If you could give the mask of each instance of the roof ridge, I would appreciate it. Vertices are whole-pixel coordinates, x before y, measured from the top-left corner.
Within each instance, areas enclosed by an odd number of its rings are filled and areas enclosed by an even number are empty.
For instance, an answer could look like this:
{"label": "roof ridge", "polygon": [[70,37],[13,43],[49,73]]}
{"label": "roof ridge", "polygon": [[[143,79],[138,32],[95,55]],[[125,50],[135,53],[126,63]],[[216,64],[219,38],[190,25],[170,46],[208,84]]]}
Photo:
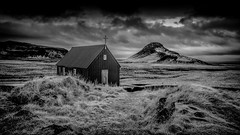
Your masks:
{"label": "roof ridge", "polygon": [[85,47],[89,47],[100,46],[104,46],[106,44],[100,44],[98,45],[91,45],[79,46],[75,46],[71,48]]}

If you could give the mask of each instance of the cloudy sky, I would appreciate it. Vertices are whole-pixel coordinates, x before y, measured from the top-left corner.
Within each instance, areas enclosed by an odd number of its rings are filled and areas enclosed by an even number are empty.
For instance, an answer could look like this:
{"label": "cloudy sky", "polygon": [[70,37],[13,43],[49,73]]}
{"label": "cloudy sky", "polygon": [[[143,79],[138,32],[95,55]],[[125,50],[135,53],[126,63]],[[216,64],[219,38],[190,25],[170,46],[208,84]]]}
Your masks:
{"label": "cloudy sky", "polygon": [[65,48],[69,49],[74,46],[104,44],[103,36],[107,34],[108,38],[107,45],[115,57],[120,58],[126,58],[137,52],[146,45],[151,42],[160,42],[167,48],[171,50],[176,51],[185,55],[207,61],[214,62],[236,62],[240,61],[240,18],[238,12],[238,4],[229,1],[210,3],[207,1],[195,2],[171,2],[173,3],[148,1],[140,2],[118,1],[107,1],[103,2],[91,1],[83,3],[72,3],[68,1],[62,2],[50,3],[38,1],[16,3],[11,1],[5,4],[0,4],[0,41],[12,40],[32,43]]}

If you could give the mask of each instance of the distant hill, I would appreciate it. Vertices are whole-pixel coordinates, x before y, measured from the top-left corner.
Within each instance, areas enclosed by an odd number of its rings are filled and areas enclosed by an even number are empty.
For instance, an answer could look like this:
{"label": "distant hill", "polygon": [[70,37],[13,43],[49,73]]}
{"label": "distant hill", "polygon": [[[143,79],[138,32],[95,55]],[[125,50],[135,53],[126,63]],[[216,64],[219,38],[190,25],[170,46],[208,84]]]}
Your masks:
{"label": "distant hill", "polygon": [[171,63],[178,64],[176,63],[183,64],[204,64],[208,65],[209,63],[193,58],[192,58],[185,56],[182,55],[176,52],[170,50],[166,48],[160,43],[156,42],[152,42],[147,45],[141,50],[137,53],[133,55],[126,60],[126,62],[130,62],[147,63]]}
{"label": "distant hill", "polygon": [[57,60],[63,57],[63,56],[69,51],[63,48],[51,47],[41,45],[37,45],[23,42],[11,41],[6,41],[4,42],[0,42],[0,59],[3,60]]}

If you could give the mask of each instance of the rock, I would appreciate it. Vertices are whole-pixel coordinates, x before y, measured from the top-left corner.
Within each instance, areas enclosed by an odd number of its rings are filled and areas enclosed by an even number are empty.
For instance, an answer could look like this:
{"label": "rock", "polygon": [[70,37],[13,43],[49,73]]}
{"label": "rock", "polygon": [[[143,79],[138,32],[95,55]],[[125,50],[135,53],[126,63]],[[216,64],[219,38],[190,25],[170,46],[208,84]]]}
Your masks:
{"label": "rock", "polygon": [[196,117],[203,118],[205,117],[205,114],[202,112],[195,112],[194,114]]}
{"label": "rock", "polygon": [[175,134],[176,133],[178,133],[182,131],[182,128],[176,125],[171,125],[170,127],[169,125],[168,131]]}

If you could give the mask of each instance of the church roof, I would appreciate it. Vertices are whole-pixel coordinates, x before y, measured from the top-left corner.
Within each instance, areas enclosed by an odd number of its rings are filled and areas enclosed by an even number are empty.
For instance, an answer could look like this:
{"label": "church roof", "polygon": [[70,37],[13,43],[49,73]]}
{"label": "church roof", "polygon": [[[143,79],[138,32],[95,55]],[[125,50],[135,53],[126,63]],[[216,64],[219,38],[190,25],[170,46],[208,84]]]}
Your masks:
{"label": "church roof", "polygon": [[104,49],[105,45],[95,45],[91,46],[86,46],[72,47],[70,51],[57,63],[57,66],[63,66],[77,68],[88,68],[88,67],[98,55],[103,49]]}

